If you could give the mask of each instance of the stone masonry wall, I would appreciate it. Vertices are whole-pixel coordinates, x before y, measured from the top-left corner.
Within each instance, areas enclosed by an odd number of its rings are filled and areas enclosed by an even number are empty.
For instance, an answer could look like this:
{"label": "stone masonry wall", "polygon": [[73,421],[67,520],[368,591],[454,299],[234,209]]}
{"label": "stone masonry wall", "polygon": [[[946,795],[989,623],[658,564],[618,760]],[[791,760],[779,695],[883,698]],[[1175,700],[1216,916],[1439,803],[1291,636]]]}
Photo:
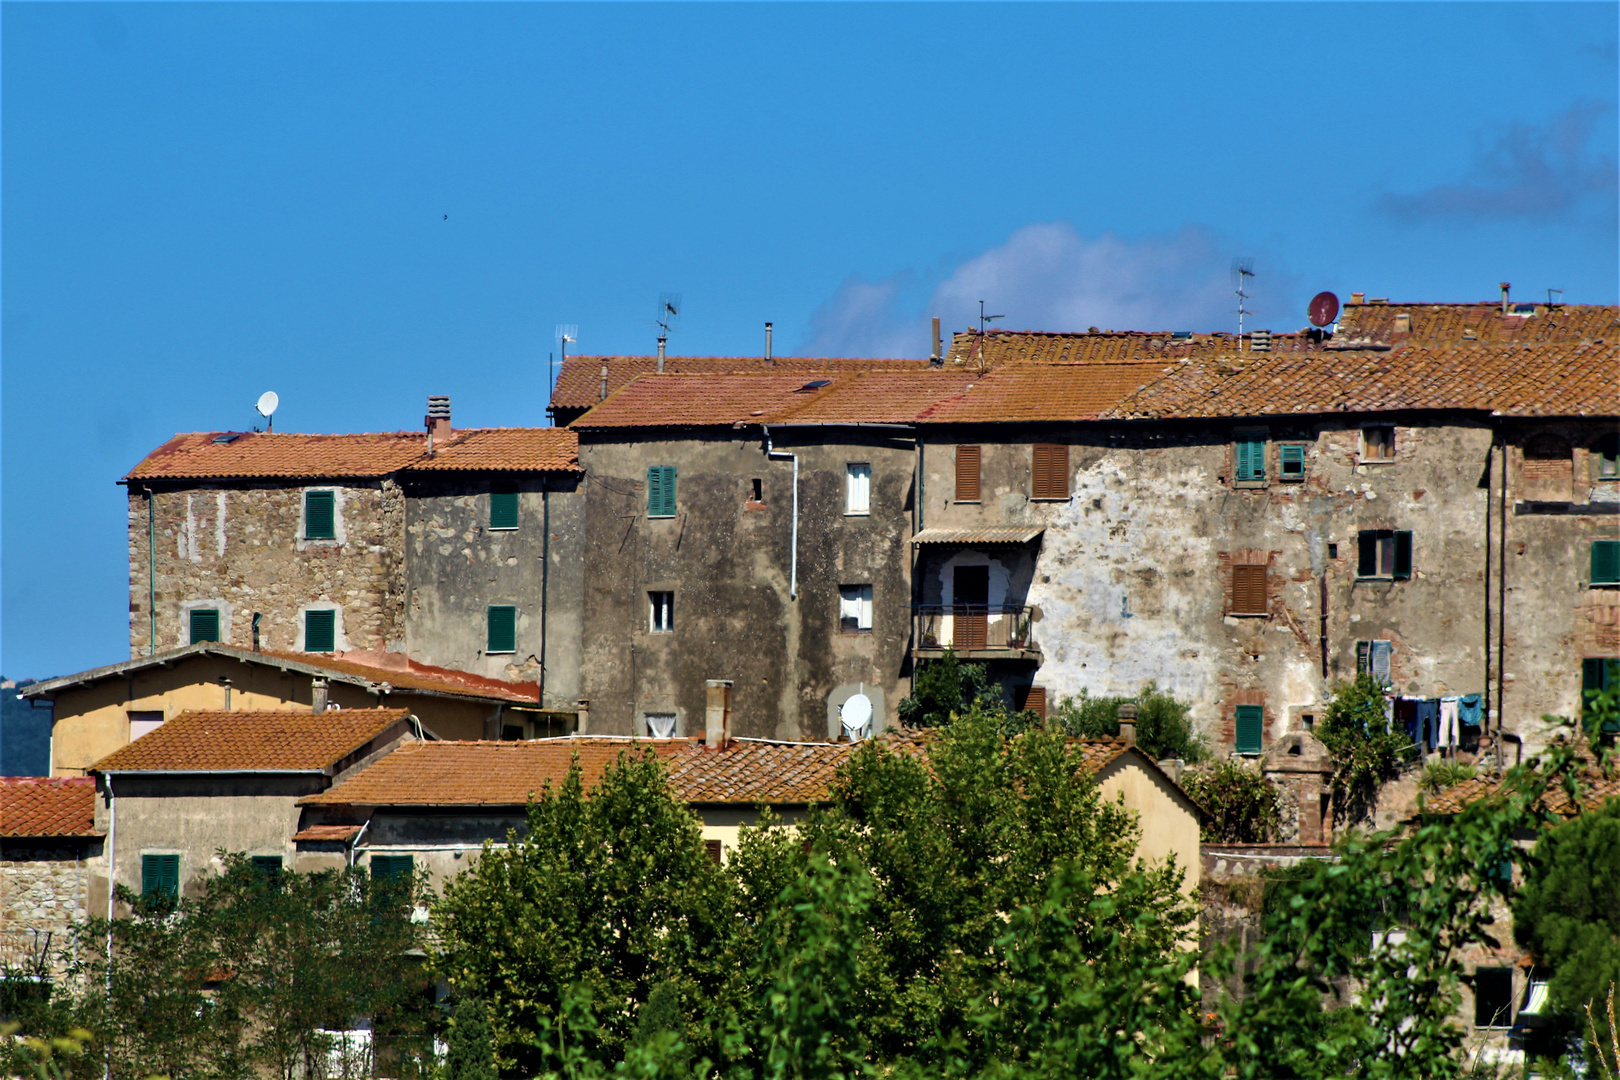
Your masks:
{"label": "stone masonry wall", "polygon": [[[260,642],[265,649],[302,650],[304,608],[330,606],[339,610],[337,649],[400,650],[404,639],[404,497],[396,482],[385,480],[344,484],[201,486],[157,490],[151,495],[152,531],[155,537],[156,647],[159,652],[189,643],[189,609],[210,606],[221,610],[221,639],[228,644],[252,647],[252,615],[261,613]],[[148,546],[148,499],[144,491],[132,486],[129,502],[130,640],[132,657],[146,655],[151,639]],[[303,539],[304,492],[315,488],[337,492],[337,537],[332,540]]]}
{"label": "stone masonry wall", "polygon": [[0,854],[0,965],[23,966],[37,950],[45,949],[48,934],[52,971],[61,971],[60,951],[70,943],[73,927],[91,915],[91,862],[85,851],[76,848],[18,847],[8,844]]}

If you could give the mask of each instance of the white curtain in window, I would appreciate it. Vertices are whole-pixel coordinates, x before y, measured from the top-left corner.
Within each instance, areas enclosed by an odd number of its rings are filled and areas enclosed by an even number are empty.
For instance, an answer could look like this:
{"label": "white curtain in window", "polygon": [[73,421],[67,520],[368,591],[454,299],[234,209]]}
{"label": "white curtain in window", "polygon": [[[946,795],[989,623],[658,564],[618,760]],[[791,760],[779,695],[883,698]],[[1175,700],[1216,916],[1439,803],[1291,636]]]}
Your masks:
{"label": "white curtain in window", "polygon": [[870,500],[870,463],[848,463],[847,468],[847,514],[869,514]]}
{"label": "white curtain in window", "polygon": [[676,715],[672,713],[650,713],[645,715],[649,735],[656,738],[670,738],[674,736],[676,725]]}
{"label": "white curtain in window", "polygon": [[869,631],[872,627],[872,600],[873,594],[871,585],[852,585],[840,587],[840,628],[846,631]]}

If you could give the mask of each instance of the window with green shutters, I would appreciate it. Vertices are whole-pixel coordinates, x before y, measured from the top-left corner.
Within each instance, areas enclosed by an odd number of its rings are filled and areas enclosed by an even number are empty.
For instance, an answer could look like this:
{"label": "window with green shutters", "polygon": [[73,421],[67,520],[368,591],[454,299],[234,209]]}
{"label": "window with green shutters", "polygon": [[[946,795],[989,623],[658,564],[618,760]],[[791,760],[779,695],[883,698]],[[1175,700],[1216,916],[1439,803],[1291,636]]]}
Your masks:
{"label": "window with green shutters", "polygon": [[193,644],[201,642],[220,642],[220,612],[216,609],[198,609],[189,610],[189,641]]}
{"label": "window with green shutters", "polygon": [[336,611],[332,609],[311,609],[304,612],[304,651],[311,653],[328,653],[336,651]]}
{"label": "window with green shutters", "polygon": [[1235,744],[1236,751],[1241,754],[1259,754],[1262,748],[1263,732],[1263,706],[1255,705],[1240,705],[1236,707]]}
{"label": "window with green shutters", "polygon": [[305,520],[304,535],[306,539],[336,539],[336,497],[334,491],[310,491],[305,494],[304,516]]}
{"label": "window with green shutters", "polygon": [[1302,481],[1305,476],[1305,447],[1297,444],[1279,446],[1279,478],[1284,481]]}
{"label": "window with green shutters", "polygon": [[1590,584],[1595,585],[1609,585],[1620,584],[1620,540],[1594,540],[1591,545],[1590,562]]}
{"label": "window with green shutters", "polygon": [[648,517],[673,517],[676,513],[676,468],[672,466],[651,466],[648,470],[647,486],[648,490]]}
{"label": "window with green shutters", "polygon": [[[1608,657],[1588,658],[1583,659],[1582,672],[1582,712],[1584,716],[1587,709],[1597,707],[1596,697],[1620,689],[1620,658]],[[1602,725],[1601,731],[1605,734],[1620,734],[1620,719],[1611,715]]]}
{"label": "window with green shutters", "polygon": [[492,605],[487,608],[487,653],[512,653],[516,651],[516,607],[509,605]]}
{"label": "window with green shutters", "polygon": [[179,872],[180,856],[176,854],[143,854],[141,863],[142,871],[141,894],[144,899],[167,899],[171,901],[179,898]]}
{"label": "window with green shutters", "polygon": [[409,854],[397,855],[373,854],[370,858],[370,872],[373,879],[377,881],[399,882],[406,881],[414,874],[414,856]]}
{"label": "window with green shutters", "polygon": [[1240,482],[1265,481],[1266,477],[1266,458],[1267,440],[1262,436],[1239,436],[1234,441],[1235,479]]}
{"label": "window with green shutters", "polygon": [[267,877],[273,877],[281,872],[283,865],[282,857],[274,855],[256,855],[251,857],[251,864],[256,871]]}
{"label": "window with green shutters", "polygon": [[518,493],[514,490],[491,490],[490,501],[489,528],[493,530],[516,530],[519,526],[519,506]]}

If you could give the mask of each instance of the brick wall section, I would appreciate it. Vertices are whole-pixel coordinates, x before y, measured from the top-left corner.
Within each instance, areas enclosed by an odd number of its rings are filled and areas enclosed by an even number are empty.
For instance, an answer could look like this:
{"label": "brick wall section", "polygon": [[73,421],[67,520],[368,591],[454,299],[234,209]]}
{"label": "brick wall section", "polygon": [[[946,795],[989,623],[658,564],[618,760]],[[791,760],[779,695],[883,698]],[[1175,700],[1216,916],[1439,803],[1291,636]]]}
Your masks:
{"label": "brick wall section", "polygon": [[[188,606],[218,606],[221,610],[221,637],[229,644],[252,647],[252,613],[261,612],[261,645],[290,651],[301,647],[302,608],[313,603],[340,607],[338,649],[399,650],[404,639],[404,497],[395,481],[309,485],[338,492],[338,539],[327,542],[302,539],[303,485],[216,485],[156,490],[152,498],[158,651],[189,643]],[[134,484],[129,498],[130,642],[132,657],[146,654],[149,645],[147,496]]]}

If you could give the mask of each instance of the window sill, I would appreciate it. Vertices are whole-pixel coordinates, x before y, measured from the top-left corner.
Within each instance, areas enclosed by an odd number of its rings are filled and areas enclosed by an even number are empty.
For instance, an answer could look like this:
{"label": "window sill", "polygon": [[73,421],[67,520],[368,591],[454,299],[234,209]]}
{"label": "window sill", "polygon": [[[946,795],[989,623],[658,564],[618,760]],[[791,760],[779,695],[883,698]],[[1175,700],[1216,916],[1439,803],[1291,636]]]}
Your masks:
{"label": "window sill", "polygon": [[982,500],[967,500],[957,499],[952,501],[957,505],[981,505]]}
{"label": "window sill", "polygon": [[1302,474],[1301,476],[1283,476],[1279,478],[1279,483],[1302,483],[1305,478]]}
{"label": "window sill", "polygon": [[844,515],[846,517],[867,517],[871,516],[870,511],[846,511]]}
{"label": "window sill", "polygon": [[840,629],[838,632],[839,636],[848,637],[864,637],[871,636],[872,630],[868,628],[859,630],[846,630]]}
{"label": "window sill", "polygon": [[1366,576],[1358,575],[1353,579],[1355,582],[1376,583],[1392,583],[1412,580],[1408,577],[1397,577],[1389,575],[1378,575]]}
{"label": "window sill", "polygon": [[1028,501],[1033,502],[1048,502],[1053,503],[1070,502],[1073,498],[1072,494],[1063,496],[1030,496]]}
{"label": "window sill", "polygon": [[1255,479],[1253,480],[1235,480],[1231,482],[1234,489],[1262,489],[1270,486],[1270,481],[1266,479]]}
{"label": "window sill", "polygon": [[673,520],[679,515],[672,514],[668,515],[658,514],[649,514],[647,516],[649,520]]}
{"label": "window sill", "polygon": [[519,531],[519,527],[516,526],[506,527],[486,526],[486,531],[491,532],[515,532]]}
{"label": "window sill", "polygon": [[1357,463],[1360,465],[1377,465],[1392,464],[1396,463],[1398,459],[1394,458],[1359,458]]}
{"label": "window sill", "polygon": [[1269,618],[1270,612],[1247,612],[1230,611],[1226,615],[1236,618]]}
{"label": "window sill", "polygon": [[484,655],[489,656],[516,655],[517,650],[513,649],[514,650],[485,650]]}

